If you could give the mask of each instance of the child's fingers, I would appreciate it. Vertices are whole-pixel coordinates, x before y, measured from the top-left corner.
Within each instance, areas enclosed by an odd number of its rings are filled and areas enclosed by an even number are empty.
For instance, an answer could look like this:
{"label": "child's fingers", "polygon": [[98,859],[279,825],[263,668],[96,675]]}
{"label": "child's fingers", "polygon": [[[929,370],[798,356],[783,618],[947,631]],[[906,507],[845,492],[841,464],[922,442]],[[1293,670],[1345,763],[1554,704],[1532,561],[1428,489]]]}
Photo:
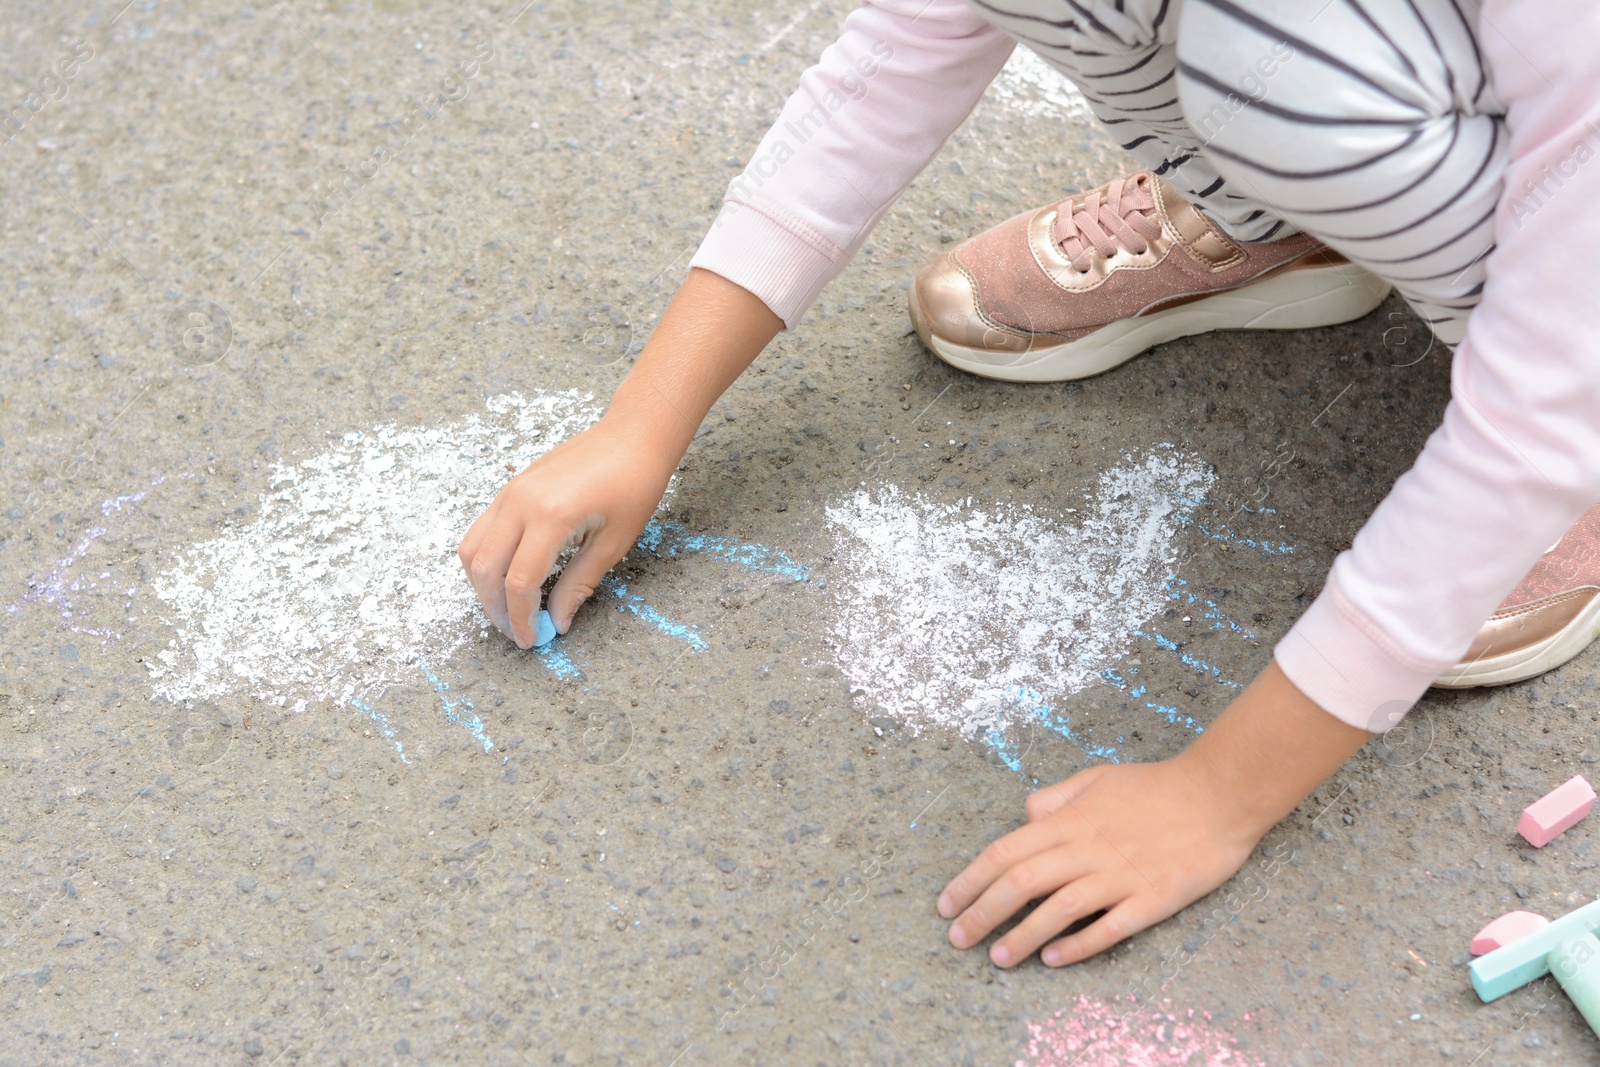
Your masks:
{"label": "child's fingers", "polygon": [[1048,896],[1061,887],[1094,872],[1094,856],[1091,850],[1071,846],[1053,848],[1018,862],[992,881],[971,905],[965,908],[952,924],[949,934],[952,943],[963,948],[974,945],[1030,902]]}
{"label": "child's fingers", "polygon": [[1026,816],[1030,823],[1048,817],[1079,797],[1098,777],[1108,769],[1109,765],[1100,765],[1083,770],[1064,781],[1039,790],[1030,795],[1025,803]]}
{"label": "child's fingers", "polygon": [[467,572],[472,585],[491,620],[504,632],[512,633],[505,598],[505,577],[521,541],[522,523],[507,509],[498,509],[496,516],[491,522],[467,565]]}
{"label": "child's fingers", "polygon": [[1094,872],[1093,858],[1080,848],[1060,848],[1019,864],[996,880],[952,924],[949,933],[950,942],[958,948],[972,947],[1030,903],[1050,895],[1060,888]]}
{"label": "child's fingers", "polygon": [[1024,861],[1063,843],[1065,839],[1064,829],[1056,820],[1028,824],[992,842],[964,870],[948,883],[939,897],[937,907],[940,915],[948,919],[963,912],[1000,877]]}
{"label": "child's fingers", "polygon": [[1106,914],[1083,929],[1051,942],[1041,951],[1041,959],[1046,965],[1054,967],[1071,965],[1091,957],[1149,927],[1167,916],[1148,908],[1134,897],[1129,897],[1110,909]]}
{"label": "child's fingers", "polygon": [[470,579],[471,571],[471,563],[477,552],[487,531],[493,523],[498,509],[496,501],[483,511],[468,528],[458,547],[458,556]]}
{"label": "child's fingers", "polygon": [[619,548],[611,537],[597,536],[591,538],[575,556],[567,562],[549,596],[547,608],[559,633],[567,633],[577,610],[592,594],[605,575],[626,551],[626,544]]}
{"label": "child's fingers", "polygon": [[1119,903],[1123,895],[1119,888],[1103,877],[1089,875],[1063,886],[1034,908],[1030,914],[996,943],[989,952],[993,962],[1002,967],[1013,967],[1027,958],[1037,949],[1074,922]]}
{"label": "child's fingers", "polygon": [[532,648],[536,636],[533,618],[539,607],[541,586],[553,569],[564,542],[551,539],[547,533],[531,528],[525,528],[515,554],[506,572],[503,584],[504,597],[513,639],[520,649]]}

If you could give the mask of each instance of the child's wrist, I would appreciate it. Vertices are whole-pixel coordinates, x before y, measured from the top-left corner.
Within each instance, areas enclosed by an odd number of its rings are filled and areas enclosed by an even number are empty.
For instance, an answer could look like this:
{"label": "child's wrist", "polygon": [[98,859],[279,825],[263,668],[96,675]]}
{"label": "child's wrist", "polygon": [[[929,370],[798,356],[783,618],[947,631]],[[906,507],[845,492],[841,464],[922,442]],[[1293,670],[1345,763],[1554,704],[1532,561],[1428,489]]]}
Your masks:
{"label": "child's wrist", "polygon": [[1337,719],[1305,696],[1274,663],[1270,665],[1178,759],[1189,766],[1207,802],[1232,824],[1258,838],[1290,812],[1363,745],[1370,735]]}
{"label": "child's wrist", "polygon": [[652,385],[629,379],[619,387],[600,423],[606,429],[629,440],[641,455],[657,461],[669,472],[678,465],[698,427]]}
{"label": "child's wrist", "polygon": [[1202,746],[1192,745],[1173,760],[1187,770],[1197,795],[1194,799],[1197,808],[1214,812],[1218,832],[1223,836],[1256,842],[1303,798],[1290,796],[1282,796],[1271,781],[1247,776],[1224,752],[1219,753]]}

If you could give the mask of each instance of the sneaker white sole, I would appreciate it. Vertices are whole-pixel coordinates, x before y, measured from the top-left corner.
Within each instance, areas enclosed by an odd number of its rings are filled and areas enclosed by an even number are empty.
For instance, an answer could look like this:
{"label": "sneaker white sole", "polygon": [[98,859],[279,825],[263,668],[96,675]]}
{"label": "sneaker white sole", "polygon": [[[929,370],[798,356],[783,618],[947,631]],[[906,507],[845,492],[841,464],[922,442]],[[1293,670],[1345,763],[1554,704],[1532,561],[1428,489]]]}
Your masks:
{"label": "sneaker white sole", "polygon": [[1595,597],[1571,623],[1542,642],[1498,656],[1486,657],[1451,668],[1439,676],[1433,683],[1434,687],[1452,689],[1503,685],[1527,680],[1559,667],[1577,656],[1600,636],[1600,597]]}
{"label": "sneaker white sole", "polygon": [[1389,284],[1350,263],[1344,265],[1284,270],[1257,282],[1163,310],[1114,322],[1082,338],[1021,353],[973,348],[952,343],[930,334],[913,285],[910,290],[911,317],[928,346],[941,360],[977,376],[1017,382],[1050,382],[1080,379],[1108,371],[1156,345],[1186,336],[1220,330],[1247,329],[1296,329],[1332,325],[1363,317],[1379,305],[1390,292]]}

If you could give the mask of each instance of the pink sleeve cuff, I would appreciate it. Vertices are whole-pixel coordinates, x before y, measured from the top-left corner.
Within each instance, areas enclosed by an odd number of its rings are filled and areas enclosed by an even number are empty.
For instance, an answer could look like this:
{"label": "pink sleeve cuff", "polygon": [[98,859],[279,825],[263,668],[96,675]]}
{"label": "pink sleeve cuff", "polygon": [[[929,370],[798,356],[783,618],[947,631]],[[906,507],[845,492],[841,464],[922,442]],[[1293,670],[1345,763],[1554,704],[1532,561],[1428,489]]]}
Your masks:
{"label": "pink sleeve cuff", "polygon": [[1394,727],[1437,677],[1453,663],[1428,661],[1402,649],[1347,598],[1331,574],[1321,594],[1273,650],[1275,660],[1290,681],[1321,708],[1347,724],[1378,734]]}
{"label": "pink sleeve cuff", "polygon": [[726,201],[689,265],[711,271],[749,291],[763,301],[791,330],[830,280],[842,269],[849,256],[819,234],[804,236],[808,227],[792,217],[786,225],[765,211],[749,204]]}

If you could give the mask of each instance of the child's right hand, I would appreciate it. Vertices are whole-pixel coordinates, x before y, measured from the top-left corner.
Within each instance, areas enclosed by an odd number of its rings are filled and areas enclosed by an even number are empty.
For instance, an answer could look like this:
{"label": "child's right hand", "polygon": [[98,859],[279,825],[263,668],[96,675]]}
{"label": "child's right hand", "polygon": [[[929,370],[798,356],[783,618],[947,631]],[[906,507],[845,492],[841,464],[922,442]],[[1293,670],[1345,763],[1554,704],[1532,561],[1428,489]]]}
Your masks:
{"label": "child's right hand", "polygon": [[670,446],[663,448],[638,422],[605,416],[593,427],[556,447],[513,478],[469,528],[459,547],[459,557],[489,618],[521,648],[531,648],[535,639],[533,617],[540,607],[540,590],[565,548],[580,546],[551,591],[547,608],[559,632],[566,633],[579,606],[587,599],[610,568],[630,549],[659,503],[679,458]]}
{"label": "child's right hand", "polygon": [[757,296],[713,273],[693,267],[662,318],[648,344],[612,398],[608,411],[594,427],[551,450],[514,478],[469,528],[459,548],[459,556],[490,619],[525,649],[533,646],[540,590],[566,547],[580,546],[551,591],[547,608],[558,631],[565,634],[579,605],[590,596],[607,571],[629,550],[658,505],[670,478],[711,405],[775,335],[784,324]]}

